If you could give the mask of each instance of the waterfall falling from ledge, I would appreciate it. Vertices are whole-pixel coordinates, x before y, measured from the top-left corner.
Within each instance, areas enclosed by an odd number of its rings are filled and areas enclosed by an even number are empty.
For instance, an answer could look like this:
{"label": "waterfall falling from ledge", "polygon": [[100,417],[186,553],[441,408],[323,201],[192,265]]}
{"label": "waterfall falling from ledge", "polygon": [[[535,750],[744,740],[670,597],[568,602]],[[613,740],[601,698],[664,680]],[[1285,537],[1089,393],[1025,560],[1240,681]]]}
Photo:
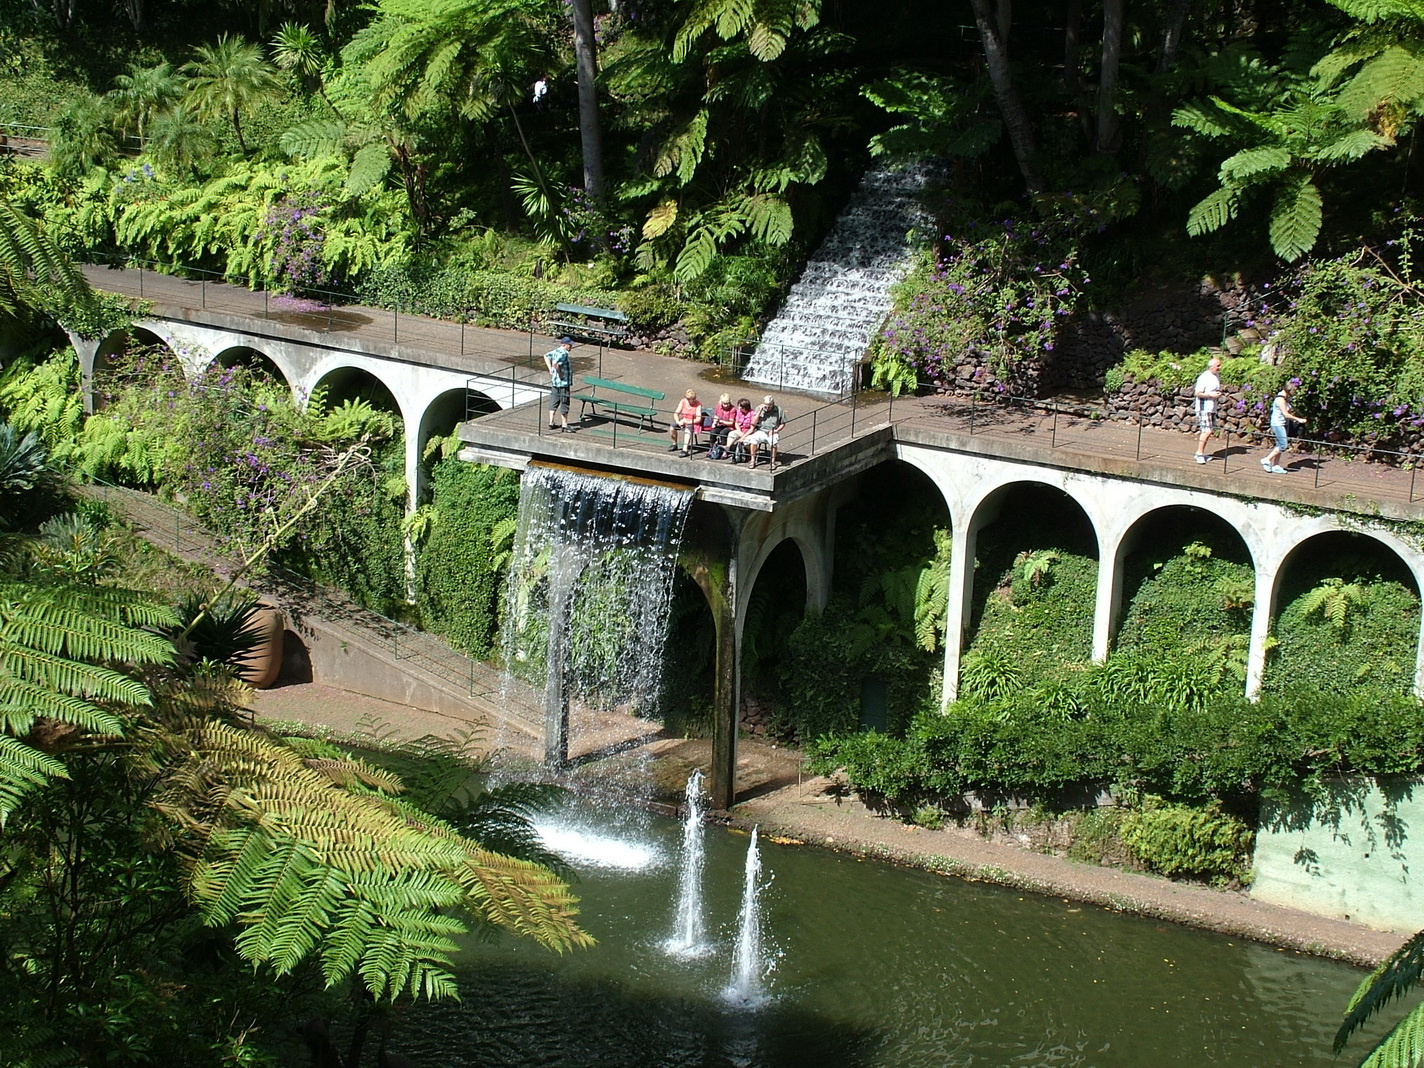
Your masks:
{"label": "waterfall falling from ledge", "polygon": [[890,287],[908,270],[914,245],[911,232],[931,226],[934,218],[920,205],[918,197],[937,174],[936,169],[924,162],[893,169],[883,165],[868,172],[798,280],[792,286],[780,311],[767,327],[743,375],[746,380],[776,387],[841,395],[852,389],[855,369],[891,307]]}
{"label": "waterfall falling from ledge", "polygon": [[678,554],[692,492],[681,488],[533,466],[524,473],[501,635],[506,664],[512,675],[558,687],[558,700],[574,697],[598,707],[629,706],[633,712],[648,715],[657,712],[662,662]]}

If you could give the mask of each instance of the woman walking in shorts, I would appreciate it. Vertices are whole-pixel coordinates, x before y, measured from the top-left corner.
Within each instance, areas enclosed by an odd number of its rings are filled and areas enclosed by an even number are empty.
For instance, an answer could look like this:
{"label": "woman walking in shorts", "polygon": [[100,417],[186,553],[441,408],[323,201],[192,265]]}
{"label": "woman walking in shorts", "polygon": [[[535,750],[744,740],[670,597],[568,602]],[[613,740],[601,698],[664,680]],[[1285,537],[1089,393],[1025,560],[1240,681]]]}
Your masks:
{"label": "woman walking in shorts", "polygon": [[1293,421],[1302,425],[1306,424],[1307,420],[1293,412],[1288,403],[1298,388],[1298,383],[1292,379],[1276,395],[1272,403],[1269,424],[1275,438],[1275,448],[1260,461],[1264,469],[1271,473],[1287,473],[1285,468],[1279,465],[1279,460],[1289,446],[1287,430],[1287,421]]}

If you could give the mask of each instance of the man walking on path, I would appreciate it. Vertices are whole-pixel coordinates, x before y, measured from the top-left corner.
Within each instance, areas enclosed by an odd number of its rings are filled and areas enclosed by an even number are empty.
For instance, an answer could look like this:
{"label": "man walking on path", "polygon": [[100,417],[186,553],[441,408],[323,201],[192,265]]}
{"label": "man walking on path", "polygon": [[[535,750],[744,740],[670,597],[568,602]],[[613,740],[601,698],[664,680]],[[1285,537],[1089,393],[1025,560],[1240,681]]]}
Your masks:
{"label": "man walking on path", "polygon": [[1212,357],[1209,361],[1207,369],[1198,376],[1194,385],[1195,408],[1199,431],[1195,462],[1199,464],[1205,464],[1208,458],[1204,452],[1214,429],[1214,416],[1216,405],[1221,393],[1221,385],[1218,373],[1221,365],[1220,357]]}
{"label": "man walking on path", "polygon": [[544,359],[551,378],[551,386],[549,406],[549,428],[554,430],[556,410],[562,418],[561,432],[568,432],[568,414],[570,406],[571,371],[570,350],[573,344],[571,337],[565,336],[560,341],[558,346],[545,354]]}

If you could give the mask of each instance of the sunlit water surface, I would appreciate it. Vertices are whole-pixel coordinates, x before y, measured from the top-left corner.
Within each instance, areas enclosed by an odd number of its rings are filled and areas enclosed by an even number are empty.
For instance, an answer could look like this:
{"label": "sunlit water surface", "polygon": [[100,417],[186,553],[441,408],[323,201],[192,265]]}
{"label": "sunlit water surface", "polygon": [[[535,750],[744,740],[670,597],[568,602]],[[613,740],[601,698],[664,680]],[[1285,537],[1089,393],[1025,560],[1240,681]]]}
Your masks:
{"label": "sunlit water surface", "polygon": [[695,1066],[836,1067],[1081,1066],[1281,1068],[1298,1065],[1342,1065],[1329,1052],[1334,1025],[1362,973],[1347,966],[1167,924],[762,839],[764,953],[772,963],[760,1009],[729,1008],[721,995],[729,983],[748,837],[709,826],[705,840],[705,926],[714,951],[696,959],[680,959],[665,950],[677,922],[679,824],[651,817],[617,817],[603,810],[554,822],[548,840],[575,865],[584,927],[599,940],[595,949],[556,955],[511,937],[470,945],[462,961],[461,1001],[413,1010],[400,1031],[399,1047],[424,1066]]}

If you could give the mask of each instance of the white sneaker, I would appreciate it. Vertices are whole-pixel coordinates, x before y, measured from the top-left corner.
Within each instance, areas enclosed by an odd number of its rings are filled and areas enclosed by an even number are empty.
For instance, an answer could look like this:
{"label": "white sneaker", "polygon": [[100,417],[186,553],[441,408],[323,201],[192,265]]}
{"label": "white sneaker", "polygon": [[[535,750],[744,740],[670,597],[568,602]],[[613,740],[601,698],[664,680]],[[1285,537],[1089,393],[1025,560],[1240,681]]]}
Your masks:
{"label": "white sneaker", "polygon": [[1195,462],[1198,464],[1203,464],[1207,463],[1207,457],[1202,454],[1195,454]]}
{"label": "white sneaker", "polygon": [[1271,471],[1272,466],[1270,462],[1265,459],[1260,460],[1262,466],[1267,472]]}
{"label": "white sneaker", "polygon": [[1270,473],[1288,473],[1286,468],[1277,465],[1269,467]]}

